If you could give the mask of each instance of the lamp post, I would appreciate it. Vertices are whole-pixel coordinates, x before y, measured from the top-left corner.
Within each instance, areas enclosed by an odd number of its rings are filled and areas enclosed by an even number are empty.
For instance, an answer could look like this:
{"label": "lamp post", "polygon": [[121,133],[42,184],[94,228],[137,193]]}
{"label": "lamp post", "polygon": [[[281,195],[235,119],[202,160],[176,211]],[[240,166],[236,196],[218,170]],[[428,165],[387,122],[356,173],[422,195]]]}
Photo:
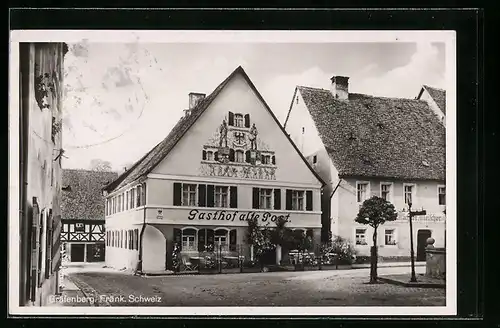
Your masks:
{"label": "lamp post", "polygon": [[413,236],[412,217],[416,215],[426,215],[426,211],[424,210],[412,212],[411,210],[412,202],[410,202],[412,201],[408,202],[409,217],[410,233],[410,241],[411,269],[411,277],[410,282],[417,282],[415,271],[415,258],[414,253]]}

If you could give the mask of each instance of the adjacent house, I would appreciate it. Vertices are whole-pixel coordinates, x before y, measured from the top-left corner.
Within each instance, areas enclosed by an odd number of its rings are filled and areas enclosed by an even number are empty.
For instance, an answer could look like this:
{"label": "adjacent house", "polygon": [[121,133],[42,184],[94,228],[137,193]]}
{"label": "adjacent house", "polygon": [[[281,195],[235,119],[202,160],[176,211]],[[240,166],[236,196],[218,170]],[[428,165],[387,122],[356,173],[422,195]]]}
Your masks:
{"label": "adjacent house", "polygon": [[296,87],[293,98],[284,126],[303,154],[326,183],[322,199],[323,240],[327,240],[329,233],[347,238],[354,244],[359,255],[370,255],[369,248],[372,243],[372,228],[357,224],[354,220],[363,201],[375,195],[390,201],[398,211],[398,219],[379,228],[378,235],[379,254],[383,257],[407,258],[410,253],[408,214],[408,203],[412,203],[412,209],[425,209],[428,215],[414,217],[414,238],[417,251],[417,260],[425,260],[425,242],[428,237],[434,237],[437,248],[445,245],[445,214],[446,198],[445,175],[445,128],[427,101],[421,100],[377,97],[349,92],[348,77],[333,76],[329,90],[300,86]]}
{"label": "adjacent house", "polygon": [[242,245],[247,245],[246,234],[249,218],[256,218],[261,225],[272,224],[280,217],[287,219],[287,227],[302,230],[319,244],[321,225],[321,190],[323,182],[294,144],[243,69],[239,66],[208,96],[202,93],[189,93],[189,108],[163,141],[156,146],[128,170],[103,189],[106,194],[106,265],[117,268],[137,269],[144,272],[170,269],[172,262],[172,248],[174,244],[180,245],[182,257],[194,262],[199,252],[207,248],[215,248],[228,255],[236,253],[240,256],[251,257],[251,250],[247,247],[241,256]]}
{"label": "adjacent house", "polygon": [[60,211],[61,189],[61,163],[63,151],[61,144],[62,126],[61,122],[63,77],[63,60],[68,47],[63,43],[20,43],[19,56],[20,67],[19,84],[19,159],[20,167],[19,186],[20,190],[19,201],[19,306],[40,305],[46,305],[49,296],[58,293],[58,274],[60,263],[60,243],[61,215]]}
{"label": "adjacent house", "polygon": [[446,92],[445,90],[425,85],[423,85],[416,99],[423,100],[427,101],[430,107],[438,117],[441,122],[445,125],[446,109]]}
{"label": "adjacent house", "polygon": [[117,178],[118,174],[113,172],[107,172],[90,170],[74,169],[64,169],[62,178],[63,184],[63,189],[61,209],[62,215],[62,227],[61,236],[62,248],[70,262],[93,262],[104,261],[105,255],[105,198],[102,194],[102,188]]}

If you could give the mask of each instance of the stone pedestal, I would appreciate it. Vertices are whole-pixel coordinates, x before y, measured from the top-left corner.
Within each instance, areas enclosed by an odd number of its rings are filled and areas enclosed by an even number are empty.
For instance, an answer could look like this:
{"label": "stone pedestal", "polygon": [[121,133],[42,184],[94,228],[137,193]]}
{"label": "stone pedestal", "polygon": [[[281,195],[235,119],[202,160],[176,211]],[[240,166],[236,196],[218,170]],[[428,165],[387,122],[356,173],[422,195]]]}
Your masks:
{"label": "stone pedestal", "polygon": [[427,239],[426,254],[426,276],[437,278],[445,278],[446,270],[446,252],[445,248],[435,248],[434,246],[435,240],[432,238]]}

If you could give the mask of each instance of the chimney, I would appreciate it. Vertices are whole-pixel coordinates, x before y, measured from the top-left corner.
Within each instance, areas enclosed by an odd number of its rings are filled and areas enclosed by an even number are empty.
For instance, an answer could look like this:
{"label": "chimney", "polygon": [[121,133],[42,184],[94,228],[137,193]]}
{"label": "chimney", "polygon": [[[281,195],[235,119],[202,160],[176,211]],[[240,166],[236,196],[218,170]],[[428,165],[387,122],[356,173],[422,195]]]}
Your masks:
{"label": "chimney", "polygon": [[336,99],[343,100],[348,100],[349,91],[348,88],[348,81],[349,77],[339,76],[334,76],[331,78],[331,82],[332,81],[330,90],[332,94]]}
{"label": "chimney", "polygon": [[206,95],[201,93],[195,93],[191,92],[190,94],[189,92],[189,110],[191,110],[195,108],[199,102],[203,100],[204,99]]}

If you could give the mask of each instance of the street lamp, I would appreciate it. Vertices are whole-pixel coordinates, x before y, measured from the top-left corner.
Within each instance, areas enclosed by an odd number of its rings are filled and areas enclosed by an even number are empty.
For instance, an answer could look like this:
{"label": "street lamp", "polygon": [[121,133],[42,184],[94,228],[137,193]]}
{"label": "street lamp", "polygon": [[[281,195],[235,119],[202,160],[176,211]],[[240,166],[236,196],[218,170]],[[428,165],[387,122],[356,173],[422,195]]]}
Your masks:
{"label": "street lamp", "polygon": [[410,244],[411,250],[410,248],[411,262],[411,277],[410,282],[417,282],[417,281],[415,273],[415,262],[414,253],[413,236],[412,217],[416,215],[426,215],[426,211],[424,210],[412,212],[411,209],[412,203],[410,200],[408,203],[409,218],[410,232]]}
{"label": "street lamp", "polygon": [[417,282],[415,272],[414,253],[413,236],[412,217],[412,213],[411,209],[412,203],[410,202],[412,201],[408,202],[409,219],[410,231],[410,246],[411,266],[411,277],[410,282]]}

